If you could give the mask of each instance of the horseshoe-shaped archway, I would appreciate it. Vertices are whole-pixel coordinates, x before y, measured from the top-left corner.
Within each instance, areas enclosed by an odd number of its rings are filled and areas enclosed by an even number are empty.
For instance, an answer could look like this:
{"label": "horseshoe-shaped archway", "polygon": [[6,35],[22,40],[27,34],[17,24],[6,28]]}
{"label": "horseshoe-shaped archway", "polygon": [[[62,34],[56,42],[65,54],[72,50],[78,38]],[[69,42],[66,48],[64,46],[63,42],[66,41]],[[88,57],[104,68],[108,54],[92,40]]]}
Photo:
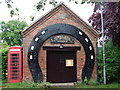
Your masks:
{"label": "horseshoe-shaped archway", "polygon": [[95,55],[93,46],[89,38],[83,31],[76,27],[72,25],[66,24],[53,24],[55,25],[51,25],[44,28],[35,35],[30,44],[28,50],[28,62],[29,68],[33,78],[34,82],[42,82],[43,80],[43,76],[41,68],[38,62],[38,55],[40,47],[41,47],[45,40],[46,40],[53,35],[62,34],[67,34],[72,36],[76,38],[82,45],[85,51],[86,58],[84,66],[82,72],[82,79],[83,81],[86,76],[89,80],[90,79],[94,65]]}

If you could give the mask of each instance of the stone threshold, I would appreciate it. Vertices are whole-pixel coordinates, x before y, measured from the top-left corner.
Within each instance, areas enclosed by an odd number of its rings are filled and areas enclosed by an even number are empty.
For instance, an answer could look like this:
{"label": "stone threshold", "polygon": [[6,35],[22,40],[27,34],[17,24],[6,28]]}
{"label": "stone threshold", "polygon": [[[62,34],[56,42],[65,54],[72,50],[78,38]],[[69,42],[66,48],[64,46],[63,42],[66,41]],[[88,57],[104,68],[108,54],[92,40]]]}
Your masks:
{"label": "stone threshold", "polygon": [[56,87],[69,87],[67,88],[71,87],[74,87],[74,84],[76,83],[51,83],[51,86]]}

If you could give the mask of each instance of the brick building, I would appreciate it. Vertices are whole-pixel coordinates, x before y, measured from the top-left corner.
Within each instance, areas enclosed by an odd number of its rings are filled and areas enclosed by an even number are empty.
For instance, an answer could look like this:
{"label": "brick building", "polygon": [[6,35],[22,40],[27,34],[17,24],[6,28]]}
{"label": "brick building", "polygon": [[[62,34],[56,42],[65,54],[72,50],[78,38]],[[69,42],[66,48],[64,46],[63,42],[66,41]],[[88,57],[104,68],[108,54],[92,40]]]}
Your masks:
{"label": "brick building", "polygon": [[62,3],[49,12],[27,28],[27,29],[23,30],[22,34],[23,36],[23,79],[29,81],[39,82],[43,81],[52,82],[76,82],[82,80],[86,77],[89,79],[92,77],[92,78],[96,78],[96,47],[98,35],[96,31],[92,28],[79,17],[74,13],[65,5]]}

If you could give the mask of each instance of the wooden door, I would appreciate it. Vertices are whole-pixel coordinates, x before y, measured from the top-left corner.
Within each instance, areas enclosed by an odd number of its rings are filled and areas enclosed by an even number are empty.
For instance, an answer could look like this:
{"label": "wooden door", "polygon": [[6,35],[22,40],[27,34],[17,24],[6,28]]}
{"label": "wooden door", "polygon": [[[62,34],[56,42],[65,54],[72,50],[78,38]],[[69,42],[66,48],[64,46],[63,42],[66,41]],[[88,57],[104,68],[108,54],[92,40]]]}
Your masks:
{"label": "wooden door", "polygon": [[[50,82],[54,83],[58,82],[56,83],[71,82],[76,82],[77,80],[76,71],[77,73],[76,68],[76,51],[47,51],[47,81]],[[72,65],[69,65],[70,64]]]}

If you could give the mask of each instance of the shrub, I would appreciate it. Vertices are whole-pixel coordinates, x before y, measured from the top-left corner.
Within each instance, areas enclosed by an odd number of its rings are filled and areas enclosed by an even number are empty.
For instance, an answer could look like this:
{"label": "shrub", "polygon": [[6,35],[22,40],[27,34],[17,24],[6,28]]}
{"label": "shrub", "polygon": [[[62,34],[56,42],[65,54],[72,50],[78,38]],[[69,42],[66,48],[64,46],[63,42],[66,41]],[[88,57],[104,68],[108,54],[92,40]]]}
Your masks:
{"label": "shrub", "polygon": [[89,79],[91,80],[87,83],[90,85],[99,85],[99,82],[97,80]]}
{"label": "shrub", "polygon": [[0,52],[2,55],[2,59],[1,57],[2,61],[3,62],[0,62],[1,65],[2,63],[2,81],[6,79],[7,79],[7,61],[8,55],[7,57],[8,52],[8,48],[7,47],[2,49],[1,48]]}
{"label": "shrub", "polygon": [[[105,46],[105,51],[106,65],[106,75],[107,81],[108,83],[115,82],[120,82],[120,77],[119,79],[120,73],[119,74],[120,70],[120,68],[119,70],[120,66],[119,67],[120,63],[120,47],[113,46],[112,41],[110,41],[106,43]],[[102,56],[102,50],[99,51],[98,62],[98,73],[99,81],[102,82],[103,82],[103,64],[104,66]]]}
{"label": "shrub", "polygon": [[88,85],[88,81],[87,77],[85,77],[84,82],[87,86]]}

